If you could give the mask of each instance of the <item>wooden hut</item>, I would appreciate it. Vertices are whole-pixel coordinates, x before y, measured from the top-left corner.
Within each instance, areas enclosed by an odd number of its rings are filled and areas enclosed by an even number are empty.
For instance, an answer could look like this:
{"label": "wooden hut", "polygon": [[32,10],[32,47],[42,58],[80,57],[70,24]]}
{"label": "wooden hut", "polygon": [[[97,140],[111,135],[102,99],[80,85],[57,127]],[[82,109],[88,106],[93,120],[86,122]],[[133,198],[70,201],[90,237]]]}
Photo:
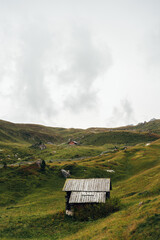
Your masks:
{"label": "wooden hut", "polygon": [[71,146],[73,146],[78,145],[78,142],[71,140],[67,143]]}
{"label": "wooden hut", "polygon": [[105,203],[107,198],[110,198],[110,191],[112,188],[110,179],[106,178],[94,178],[90,179],[67,179],[62,190],[66,192],[66,214],[69,215],[73,215],[73,211],[74,205],[80,204],[97,203]]}

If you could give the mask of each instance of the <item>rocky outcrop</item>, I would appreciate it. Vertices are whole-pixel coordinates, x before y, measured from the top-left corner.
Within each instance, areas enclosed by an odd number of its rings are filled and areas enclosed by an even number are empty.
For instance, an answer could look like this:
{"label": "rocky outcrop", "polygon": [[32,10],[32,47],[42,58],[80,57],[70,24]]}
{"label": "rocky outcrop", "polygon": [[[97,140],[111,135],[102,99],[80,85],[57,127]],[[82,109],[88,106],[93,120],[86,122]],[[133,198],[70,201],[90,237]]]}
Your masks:
{"label": "rocky outcrop", "polygon": [[62,175],[66,178],[70,176],[70,171],[69,170],[61,169],[61,171]]}

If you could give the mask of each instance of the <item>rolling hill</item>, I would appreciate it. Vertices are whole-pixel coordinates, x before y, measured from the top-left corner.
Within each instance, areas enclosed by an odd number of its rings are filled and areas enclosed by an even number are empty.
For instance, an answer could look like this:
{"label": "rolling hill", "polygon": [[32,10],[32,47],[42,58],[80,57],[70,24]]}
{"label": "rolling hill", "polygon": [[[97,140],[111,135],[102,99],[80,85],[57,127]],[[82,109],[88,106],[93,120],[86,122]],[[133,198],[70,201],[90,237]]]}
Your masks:
{"label": "rolling hill", "polygon": [[[158,133],[158,127],[151,132],[135,130],[121,128],[112,130],[110,129],[89,129],[85,130],[77,129],[69,129],[51,128],[38,125],[14,124],[2,121],[0,123],[0,158],[8,162],[15,162],[36,160],[41,157],[46,160],[47,166],[44,172],[40,171],[36,164],[8,166],[0,169],[0,238],[3,240],[28,239],[37,240],[67,239],[76,240],[88,239],[97,240],[160,240],[160,235],[160,141]],[[107,177],[111,178],[113,190],[111,192],[111,197],[117,196],[121,201],[121,206],[120,210],[97,220],[83,221],[79,221],[65,216],[64,212],[65,204],[65,197],[62,189],[65,179],[60,172],[62,168],[70,171],[72,178],[92,178]],[[43,141],[47,147],[45,150],[35,149],[31,149],[30,145],[38,141]],[[81,144],[78,146],[71,147],[67,145],[68,138],[78,139]],[[25,131],[32,134],[28,136],[22,132]],[[52,140],[55,143],[47,143]],[[14,156],[18,153],[18,158]],[[115,151],[115,145],[118,147]]]}
{"label": "rolling hill", "polygon": [[118,129],[125,130],[125,129],[128,130],[144,132],[150,132],[158,134],[160,134],[160,120],[158,119],[153,119],[148,122],[145,122],[147,121],[138,124],[134,126],[127,126],[118,128]]}
{"label": "rolling hill", "polygon": [[30,124],[17,124],[5,121],[0,120],[0,141],[6,142],[25,143],[35,143],[41,141],[45,143],[49,142],[56,143],[62,143],[68,141],[68,139],[74,139],[78,141],[82,144],[89,145],[103,145],[106,143],[110,143],[117,144],[115,143],[132,144],[156,140],[160,137],[157,133],[160,129],[160,120],[155,120],[156,123],[152,122],[152,131],[150,127],[146,127],[151,124],[149,123],[145,128],[142,123],[142,128],[138,125],[133,128],[129,126],[116,129],[98,128],[90,128],[85,130],[83,129],[71,129],[59,128],[47,127],[42,125]]}

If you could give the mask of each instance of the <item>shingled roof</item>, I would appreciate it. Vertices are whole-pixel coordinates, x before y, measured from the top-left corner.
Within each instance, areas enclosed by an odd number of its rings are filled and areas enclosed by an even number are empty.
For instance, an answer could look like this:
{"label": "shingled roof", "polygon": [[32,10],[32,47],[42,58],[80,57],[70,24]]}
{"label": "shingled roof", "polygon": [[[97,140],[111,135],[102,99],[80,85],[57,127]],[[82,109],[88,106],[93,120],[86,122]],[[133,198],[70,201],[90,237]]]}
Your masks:
{"label": "shingled roof", "polygon": [[83,192],[109,192],[111,190],[111,186],[110,179],[106,178],[95,178],[91,179],[67,179],[63,188],[63,191]]}

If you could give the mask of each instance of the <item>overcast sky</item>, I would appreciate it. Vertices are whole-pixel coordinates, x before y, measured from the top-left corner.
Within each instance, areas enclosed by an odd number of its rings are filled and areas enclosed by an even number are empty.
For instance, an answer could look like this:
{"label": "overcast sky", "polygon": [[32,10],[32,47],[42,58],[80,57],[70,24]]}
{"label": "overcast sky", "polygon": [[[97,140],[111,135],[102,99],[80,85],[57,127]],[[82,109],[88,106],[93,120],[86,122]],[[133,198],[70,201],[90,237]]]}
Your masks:
{"label": "overcast sky", "polygon": [[91,127],[113,127],[147,121],[153,118],[160,118],[160,0],[154,0],[38,0],[0,0],[0,119],[17,122],[45,124],[51,126],[84,128]]}

